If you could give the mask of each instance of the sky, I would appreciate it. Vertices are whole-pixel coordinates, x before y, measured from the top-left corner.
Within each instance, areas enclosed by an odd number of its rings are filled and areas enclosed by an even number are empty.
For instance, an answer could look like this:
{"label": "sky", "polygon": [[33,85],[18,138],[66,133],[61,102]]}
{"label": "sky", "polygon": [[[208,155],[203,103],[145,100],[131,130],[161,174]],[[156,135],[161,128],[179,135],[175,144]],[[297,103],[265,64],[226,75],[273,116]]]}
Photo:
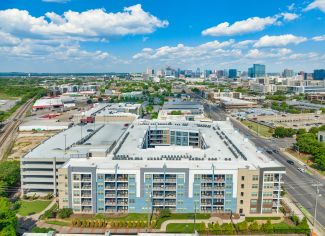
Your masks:
{"label": "sky", "polygon": [[0,72],[142,72],[149,68],[159,69],[168,66],[185,69],[227,69],[234,68],[244,71],[254,63],[265,63],[267,72],[280,72],[287,68],[297,71],[311,72],[318,68],[325,68],[325,0],[274,0],[270,1],[250,0],[87,0],[0,0]]}

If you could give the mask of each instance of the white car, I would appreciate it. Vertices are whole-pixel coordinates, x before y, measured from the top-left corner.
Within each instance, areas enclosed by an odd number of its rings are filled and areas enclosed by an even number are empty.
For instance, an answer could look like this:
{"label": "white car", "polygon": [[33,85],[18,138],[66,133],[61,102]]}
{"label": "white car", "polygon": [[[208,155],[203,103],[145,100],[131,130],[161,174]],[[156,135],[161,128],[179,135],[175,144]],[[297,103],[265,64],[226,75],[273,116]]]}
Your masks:
{"label": "white car", "polygon": [[303,173],[305,172],[305,169],[303,168],[297,168],[297,170]]}

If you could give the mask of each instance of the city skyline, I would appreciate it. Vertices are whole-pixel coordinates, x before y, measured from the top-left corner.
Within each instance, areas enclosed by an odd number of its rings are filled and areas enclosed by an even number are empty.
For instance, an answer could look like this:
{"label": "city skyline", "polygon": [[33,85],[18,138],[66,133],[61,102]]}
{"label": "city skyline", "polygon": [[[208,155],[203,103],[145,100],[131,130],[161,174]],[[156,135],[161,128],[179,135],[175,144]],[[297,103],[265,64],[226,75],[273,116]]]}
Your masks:
{"label": "city skyline", "polygon": [[315,69],[325,68],[325,30],[323,26],[325,22],[325,1],[321,0],[268,2],[263,3],[263,8],[255,7],[259,2],[255,0],[246,1],[242,3],[235,1],[195,1],[184,4],[170,1],[100,1],[95,2],[75,0],[36,0],[28,1],[17,0],[0,3],[0,55],[2,59],[0,66],[0,72],[142,72],[149,68],[163,68],[170,65],[174,68],[202,69],[237,69],[245,72],[253,64],[265,64],[268,72],[281,72],[286,68],[301,71],[311,72]]}

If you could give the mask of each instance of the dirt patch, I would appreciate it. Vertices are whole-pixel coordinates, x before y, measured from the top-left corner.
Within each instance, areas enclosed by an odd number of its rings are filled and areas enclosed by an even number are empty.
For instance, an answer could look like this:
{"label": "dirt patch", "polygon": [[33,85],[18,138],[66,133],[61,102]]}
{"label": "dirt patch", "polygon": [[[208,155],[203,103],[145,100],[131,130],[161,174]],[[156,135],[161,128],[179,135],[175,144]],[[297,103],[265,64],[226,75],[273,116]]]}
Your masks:
{"label": "dirt patch", "polygon": [[54,132],[44,131],[36,132],[32,131],[34,132],[19,132],[17,137],[8,156],[8,159],[14,160],[18,160],[24,155],[44,141],[50,137],[57,133],[58,132]]}

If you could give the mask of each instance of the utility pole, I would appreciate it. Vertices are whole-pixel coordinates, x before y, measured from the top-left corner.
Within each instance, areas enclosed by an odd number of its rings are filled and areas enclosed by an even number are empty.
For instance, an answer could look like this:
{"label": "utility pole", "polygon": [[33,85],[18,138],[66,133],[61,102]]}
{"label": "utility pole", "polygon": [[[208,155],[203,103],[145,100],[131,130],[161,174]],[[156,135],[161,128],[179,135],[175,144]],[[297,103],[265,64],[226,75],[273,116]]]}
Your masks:
{"label": "utility pole", "polygon": [[316,219],[317,215],[317,211],[318,197],[320,196],[319,191],[319,187],[323,186],[324,185],[319,182],[316,182],[318,183],[311,185],[314,186],[316,187],[315,206],[314,210],[313,225],[313,230],[314,232],[316,221],[317,221]]}

